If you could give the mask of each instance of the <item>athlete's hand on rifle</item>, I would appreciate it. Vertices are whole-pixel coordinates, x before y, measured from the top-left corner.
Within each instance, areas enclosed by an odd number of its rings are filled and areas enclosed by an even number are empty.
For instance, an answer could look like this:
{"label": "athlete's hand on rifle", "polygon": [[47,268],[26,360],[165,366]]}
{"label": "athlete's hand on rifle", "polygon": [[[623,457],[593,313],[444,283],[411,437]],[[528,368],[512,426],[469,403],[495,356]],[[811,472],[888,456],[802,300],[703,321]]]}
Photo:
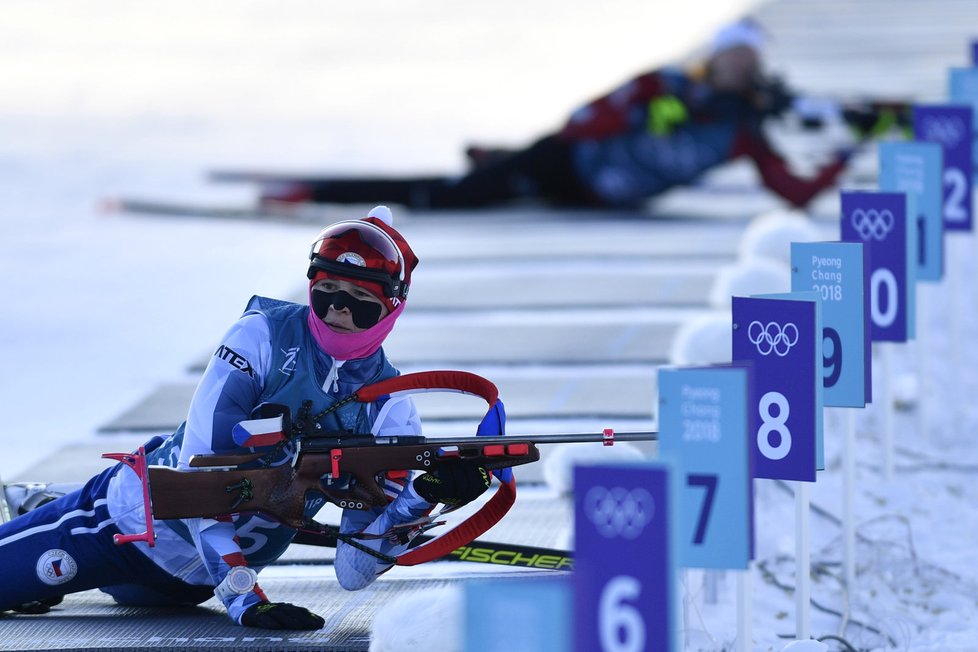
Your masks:
{"label": "athlete's hand on rifle", "polygon": [[440,463],[434,472],[427,472],[413,480],[413,485],[415,490],[423,499],[432,504],[441,503],[452,506],[465,504],[472,501],[486,491],[492,482],[487,470],[476,462],[461,460],[448,460]]}
{"label": "athlete's hand on rifle", "polygon": [[319,630],[326,624],[324,619],[302,607],[286,603],[261,602],[251,606],[241,615],[241,624],[248,627],[278,630]]}

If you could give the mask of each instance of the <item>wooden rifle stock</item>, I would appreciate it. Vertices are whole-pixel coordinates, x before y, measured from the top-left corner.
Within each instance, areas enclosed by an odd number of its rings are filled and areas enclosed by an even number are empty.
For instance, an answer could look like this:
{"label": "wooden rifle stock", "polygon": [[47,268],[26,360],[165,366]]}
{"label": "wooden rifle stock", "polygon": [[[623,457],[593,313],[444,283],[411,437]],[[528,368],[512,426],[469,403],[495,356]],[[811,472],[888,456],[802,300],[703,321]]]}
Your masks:
{"label": "wooden rifle stock", "polygon": [[300,529],[311,525],[305,514],[307,492],[316,492],[343,509],[365,509],[387,505],[387,499],[378,480],[384,472],[409,470],[434,471],[437,465],[458,460],[474,462],[491,471],[539,461],[538,443],[563,443],[633,441],[655,440],[655,432],[614,433],[607,429],[604,433],[555,434],[526,436],[481,436],[454,438],[427,438],[420,436],[383,437],[366,436],[298,438],[294,461],[276,466],[260,466],[261,454],[193,456],[189,465],[196,470],[183,471],[161,466],[149,466],[148,475],[153,515],[155,519],[209,518],[239,513],[260,513],[286,525]]}

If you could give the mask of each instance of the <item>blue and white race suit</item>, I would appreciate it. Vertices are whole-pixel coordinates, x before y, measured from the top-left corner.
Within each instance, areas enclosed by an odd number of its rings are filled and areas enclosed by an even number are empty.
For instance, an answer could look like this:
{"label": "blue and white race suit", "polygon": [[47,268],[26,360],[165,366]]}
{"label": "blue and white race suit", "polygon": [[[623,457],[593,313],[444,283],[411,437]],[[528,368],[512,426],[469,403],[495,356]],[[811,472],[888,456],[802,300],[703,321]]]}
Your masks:
{"label": "blue and white race suit", "polygon": [[[112,541],[113,534],[142,532],[146,529],[141,483],[135,473],[119,464],[95,476],[83,488],[0,526],[0,611],[31,601],[98,587],[113,595],[120,603],[145,605],[196,604],[209,598],[234,566],[245,565],[257,571],[283,555],[296,531],[254,514],[227,519],[155,520],[156,547],[141,542],[119,546]],[[195,392],[186,421],[168,439],[156,438],[147,445],[147,462],[187,470],[192,455],[240,453],[263,450],[237,446],[231,436],[233,426],[250,418],[254,409],[264,403],[287,405],[295,417],[304,402],[312,401],[311,415],[321,415],[315,426],[325,431],[385,435],[420,434],[420,419],[410,397],[344,405],[323,415],[324,410],[362,386],[399,374],[380,350],[365,358],[339,362],[322,352],[305,326],[309,307],[255,296],[244,315],[230,328],[212,357]],[[364,531],[379,535],[394,525],[419,518],[431,507],[414,492],[412,485],[389,481],[385,489],[392,501],[387,507],[368,511],[344,510],[340,529],[345,533]],[[339,542],[335,570],[340,584],[351,591],[365,587],[390,566],[385,561]],[[249,606],[267,599],[258,585],[250,593],[221,595],[230,617],[237,623]],[[384,555],[397,555],[405,549],[382,538],[363,542]],[[312,516],[324,502],[313,500],[305,507]]]}

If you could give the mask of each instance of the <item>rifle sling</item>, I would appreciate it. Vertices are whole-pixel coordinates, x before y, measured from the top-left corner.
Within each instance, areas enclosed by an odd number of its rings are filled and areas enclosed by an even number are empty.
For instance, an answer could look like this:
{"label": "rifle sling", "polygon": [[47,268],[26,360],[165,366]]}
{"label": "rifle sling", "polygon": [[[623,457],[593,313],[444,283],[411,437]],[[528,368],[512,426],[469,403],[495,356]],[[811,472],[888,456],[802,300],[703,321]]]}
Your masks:
{"label": "rifle sling", "polygon": [[515,476],[507,482],[502,482],[490,500],[475,513],[450,531],[404,553],[397,558],[396,565],[411,566],[441,558],[462,546],[469,544],[501,520],[513,505],[516,497],[516,489]]}

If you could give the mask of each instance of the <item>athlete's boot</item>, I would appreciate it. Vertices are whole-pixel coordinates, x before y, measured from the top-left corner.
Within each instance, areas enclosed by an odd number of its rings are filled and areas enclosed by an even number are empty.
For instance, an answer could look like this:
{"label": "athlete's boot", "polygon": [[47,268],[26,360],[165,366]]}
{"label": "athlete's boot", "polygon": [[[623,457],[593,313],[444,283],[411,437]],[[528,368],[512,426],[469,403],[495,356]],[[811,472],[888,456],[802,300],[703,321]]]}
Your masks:
{"label": "athlete's boot", "polygon": [[10,517],[15,517],[26,513],[80,488],[81,483],[42,483],[22,482],[3,485],[4,502],[9,512]]}
{"label": "athlete's boot", "polygon": [[[13,516],[6,499],[5,492],[0,489],[0,524],[5,523],[11,520]],[[0,481],[0,487],[3,487],[2,481]]]}

